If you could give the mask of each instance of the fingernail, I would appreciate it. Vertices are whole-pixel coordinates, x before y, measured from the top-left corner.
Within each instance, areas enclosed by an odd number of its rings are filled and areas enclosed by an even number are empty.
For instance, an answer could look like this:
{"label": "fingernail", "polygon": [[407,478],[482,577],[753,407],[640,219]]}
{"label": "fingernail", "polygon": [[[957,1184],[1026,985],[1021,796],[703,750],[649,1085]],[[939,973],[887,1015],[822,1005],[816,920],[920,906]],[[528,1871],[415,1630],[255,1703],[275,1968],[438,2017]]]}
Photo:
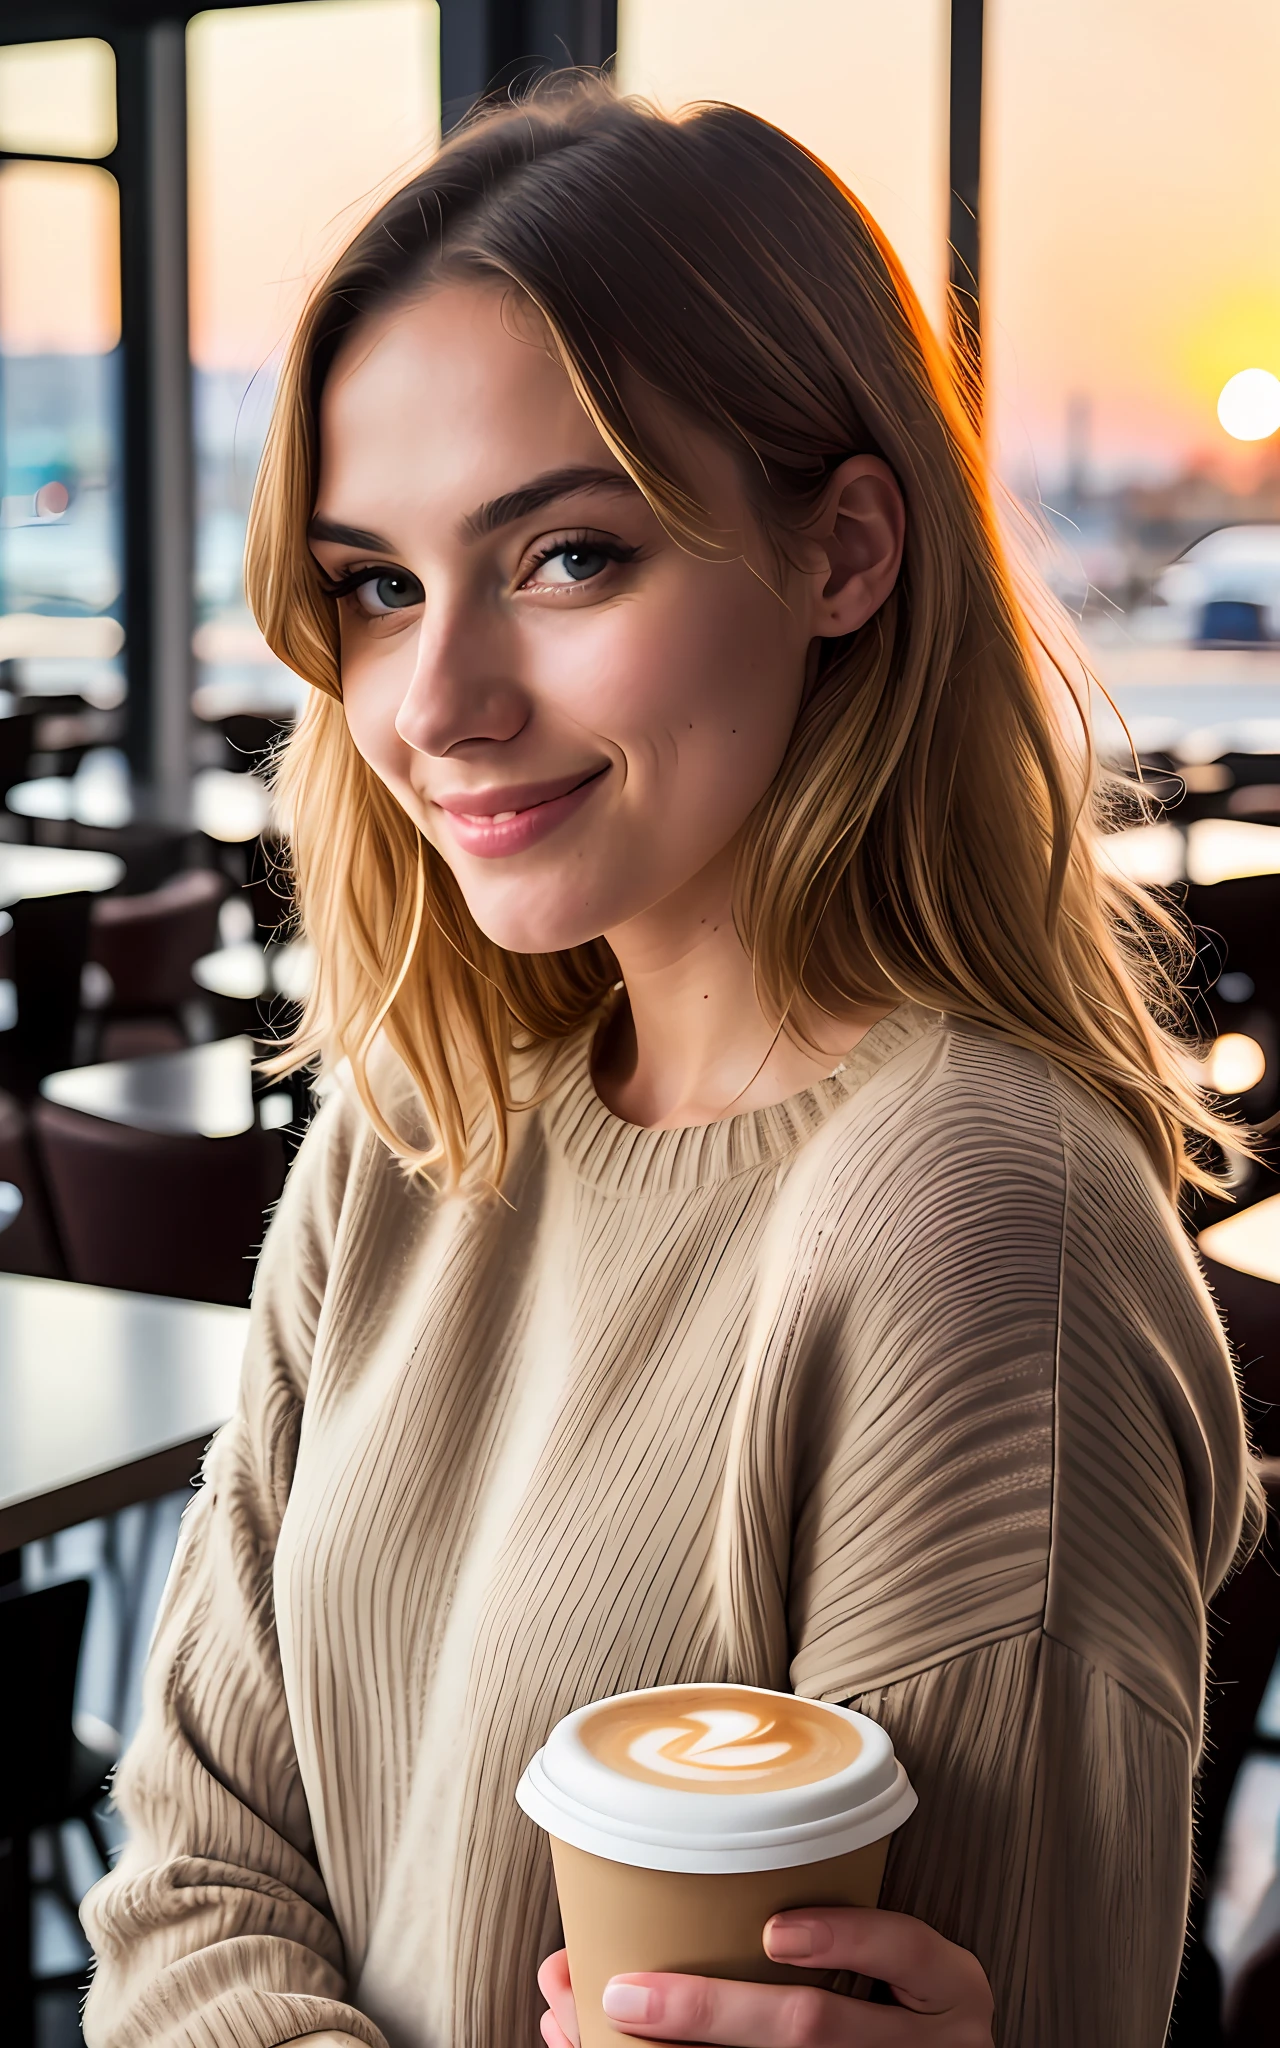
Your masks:
{"label": "fingernail", "polygon": [[648,1987],[618,1980],[611,1980],[604,1990],[602,2002],[604,2012],[609,2018],[626,2022],[644,2022],[659,2016],[655,2009],[657,2002],[655,1994]]}
{"label": "fingernail", "polygon": [[802,1922],[770,1923],[766,1931],[767,1949],[774,1958],[797,1958],[809,1956],[814,1952],[815,1943],[814,1936],[815,1932],[812,1923]]}

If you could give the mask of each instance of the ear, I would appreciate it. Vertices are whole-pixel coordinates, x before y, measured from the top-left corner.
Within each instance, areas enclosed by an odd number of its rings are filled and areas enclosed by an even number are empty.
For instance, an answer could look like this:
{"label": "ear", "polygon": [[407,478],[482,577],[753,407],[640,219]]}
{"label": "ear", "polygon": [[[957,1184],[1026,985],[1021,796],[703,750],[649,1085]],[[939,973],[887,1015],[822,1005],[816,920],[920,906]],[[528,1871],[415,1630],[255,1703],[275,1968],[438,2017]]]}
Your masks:
{"label": "ear", "polygon": [[889,465],[875,455],[850,456],[831,476],[817,517],[806,533],[815,542],[826,565],[826,575],[814,596],[813,631],[818,638],[842,637],[856,630],[879,609],[893,588],[900,570],[905,530],[905,509],[900,487]]}

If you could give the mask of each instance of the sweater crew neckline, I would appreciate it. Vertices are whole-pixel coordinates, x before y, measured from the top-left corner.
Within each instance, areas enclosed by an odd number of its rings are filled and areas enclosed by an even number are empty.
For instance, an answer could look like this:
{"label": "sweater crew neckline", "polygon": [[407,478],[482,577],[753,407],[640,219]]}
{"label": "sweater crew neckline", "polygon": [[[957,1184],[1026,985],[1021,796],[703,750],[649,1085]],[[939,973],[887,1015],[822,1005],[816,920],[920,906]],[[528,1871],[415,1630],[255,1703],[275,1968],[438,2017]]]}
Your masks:
{"label": "sweater crew neckline", "polygon": [[693,1126],[655,1130],[625,1121],[608,1108],[597,1092],[590,1066],[596,1026],[579,1034],[565,1051],[560,1083],[552,1083],[544,1111],[547,1135],[580,1180],[611,1196],[684,1193],[754,1171],[771,1163],[782,1165],[889,1060],[939,1020],[934,1013],[904,1002],[871,1027],[831,1073],[778,1103]]}

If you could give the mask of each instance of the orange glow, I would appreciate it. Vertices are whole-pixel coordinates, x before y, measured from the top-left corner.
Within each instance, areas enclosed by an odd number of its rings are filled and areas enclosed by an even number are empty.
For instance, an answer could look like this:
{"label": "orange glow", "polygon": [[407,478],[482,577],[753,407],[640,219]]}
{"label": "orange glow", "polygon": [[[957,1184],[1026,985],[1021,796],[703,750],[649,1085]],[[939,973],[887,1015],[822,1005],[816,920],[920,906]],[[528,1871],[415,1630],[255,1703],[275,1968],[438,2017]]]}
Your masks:
{"label": "orange glow", "polygon": [[985,334],[1003,453],[1016,464],[1030,448],[1062,452],[1067,401],[1073,392],[1092,397],[1094,447],[1137,461],[1205,455],[1244,471],[1259,459],[1230,441],[1215,417],[1218,394],[1228,377],[1248,363],[1280,372],[1280,128],[1275,120],[1274,81],[1280,70],[1280,11],[1271,0],[1221,0],[1211,12],[1192,0],[988,0],[983,206]]}
{"label": "orange glow", "polygon": [[204,368],[254,369],[286,338],[310,286],[382,194],[424,161],[438,134],[438,9],[432,0],[313,0],[309,3],[228,10],[197,15],[188,28],[191,318],[192,358]]}
{"label": "orange glow", "polygon": [[669,111],[696,99],[718,98],[742,105],[788,131],[823,159],[865,204],[894,245],[935,325],[942,315],[948,226],[946,142],[949,11],[945,0],[813,0],[781,6],[775,0],[620,0],[618,76],[622,90],[650,96]]}
{"label": "orange glow", "polygon": [[117,186],[108,172],[94,166],[15,161],[0,166],[0,346],[9,355],[107,352],[118,342],[120,327],[119,220]]}

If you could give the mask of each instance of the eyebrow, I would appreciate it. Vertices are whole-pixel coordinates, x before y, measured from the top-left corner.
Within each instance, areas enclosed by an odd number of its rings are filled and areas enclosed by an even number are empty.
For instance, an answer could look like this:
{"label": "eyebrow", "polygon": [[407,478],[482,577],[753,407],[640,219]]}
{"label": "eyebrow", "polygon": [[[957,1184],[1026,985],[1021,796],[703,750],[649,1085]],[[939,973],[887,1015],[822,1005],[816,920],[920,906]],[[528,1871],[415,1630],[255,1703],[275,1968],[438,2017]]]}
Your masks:
{"label": "eyebrow", "polygon": [[317,516],[308,523],[307,536],[310,541],[325,542],[371,550],[380,553],[392,553],[389,542],[380,535]]}
{"label": "eyebrow", "polygon": [[[588,466],[570,466],[548,471],[513,490],[482,504],[460,522],[460,533],[464,539],[477,540],[539,510],[560,497],[587,492],[624,492],[639,495],[639,488],[623,470]],[[310,520],[306,534],[310,541],[343,545],[389,555],[394,550],[383,536],[317,515]]]}
{"label": "eyebrow", "polygon": [[639,487],[623,470],[586,466],[571,466],[548,471],[516,489],[483,504],[462,521],[460,531],[465,539],[479,539],[542,508],[560,497],[587,492],[624,492],[639,495]]}

